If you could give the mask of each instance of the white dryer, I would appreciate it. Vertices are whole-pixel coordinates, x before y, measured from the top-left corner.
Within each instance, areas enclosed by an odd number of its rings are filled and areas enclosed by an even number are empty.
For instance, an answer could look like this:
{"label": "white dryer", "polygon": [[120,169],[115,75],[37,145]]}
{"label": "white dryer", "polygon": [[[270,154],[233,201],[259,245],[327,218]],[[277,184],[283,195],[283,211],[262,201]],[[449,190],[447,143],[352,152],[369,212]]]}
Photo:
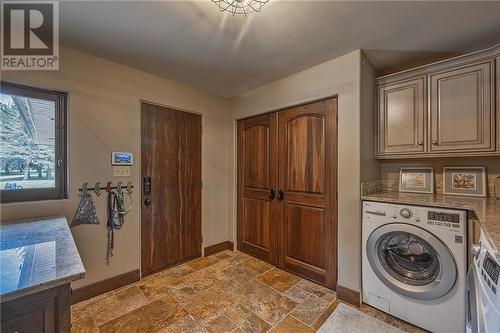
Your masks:
{"label": "white dryer", "polygon": [[363,207],[362,244],[363,302],[410,323],[436,333],[460,333],[465,331],[465,299],[467,248],[466,232],[467,228],[467,215],[465,211],[364,201]]}

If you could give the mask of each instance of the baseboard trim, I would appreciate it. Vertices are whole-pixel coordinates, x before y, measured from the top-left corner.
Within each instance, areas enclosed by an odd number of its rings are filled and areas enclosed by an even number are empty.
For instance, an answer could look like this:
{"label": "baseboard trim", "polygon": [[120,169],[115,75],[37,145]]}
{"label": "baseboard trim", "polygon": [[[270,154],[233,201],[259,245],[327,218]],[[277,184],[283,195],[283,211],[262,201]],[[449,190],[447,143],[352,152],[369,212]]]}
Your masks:
{"label": "baseboard trim", "polygon": [[102,294],[107,292],[127,285],[136,282],[140,280],[140,270],[138,269],[133,271],[132,271],[104,280],[79,288],[72,290],[71,297],[71,305],[82,301]]}
{"label": "baseboard trim", "polygon": [[229,250],[233,251],[234,249],[234,243],[230,241],[227,241],[209,246],[204,248],[204,256],[207,256],[212,255],[216,253],[221,252],[225,250]]}
{"label": "baseboard trim", "polygon": [[337,284],[336,289],[337,297],[341,300],[356,306],[359,307],[361,304],[361,299],[360,292],[351,289]]}

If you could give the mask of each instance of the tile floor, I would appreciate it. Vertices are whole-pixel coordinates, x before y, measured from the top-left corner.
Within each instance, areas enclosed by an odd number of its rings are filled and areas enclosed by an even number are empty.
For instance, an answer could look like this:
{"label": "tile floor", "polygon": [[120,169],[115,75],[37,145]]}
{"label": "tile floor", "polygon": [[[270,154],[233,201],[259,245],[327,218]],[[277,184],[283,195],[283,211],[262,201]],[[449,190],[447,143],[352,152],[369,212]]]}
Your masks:
{"label": "tile floor", "polygon": [[[225,251],[214,255],[201,258],[147,277],[133,284],[79,303],[72,306],[72,333],[145,332],[156,332],[160,333],[175,332],[226,332],[241,333],[274,332],[303,333],[314,332],[320,327],[340,303],[336,298],[335,292],[286,272],[240,252]],[[411,332],[424,332],[416,328],[370,307],[363,305],[360,310],[392,325]]]}

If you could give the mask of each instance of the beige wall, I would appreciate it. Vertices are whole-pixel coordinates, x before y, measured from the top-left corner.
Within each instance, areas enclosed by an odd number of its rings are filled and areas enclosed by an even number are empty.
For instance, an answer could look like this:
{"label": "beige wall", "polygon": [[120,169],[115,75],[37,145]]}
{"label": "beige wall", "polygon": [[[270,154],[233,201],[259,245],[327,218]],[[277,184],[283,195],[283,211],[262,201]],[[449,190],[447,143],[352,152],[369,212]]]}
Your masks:
{"label": "beige wall", "polygon": [[[360,82],[361,75],[360,70],[361,52],[358,50],[300,72],[288,77],[260,87],[231,99],[230,108],[234,120],[334,95],[338,95],[338,206],[338,266],[338,282],[345,287],[360,290],[361,280],[360,264],[361,260],[360,185]],[[236,185],[235,176],[235,123],[233,123],[232,149],[233,157],[233,202],[235,202]],[[236,208],[233,204],[233,239],[236,240]]]}
{"label": "beige wall", "polygon": [[443,182],[442,172],[444,166],[485,166],[487,172],[489,187],[489,195],[494,196],[493,188],[494,180],[496,177],[500,176],[500,157],[468,157],[466,158],[445,158],[433,159],[411,160],[405,160],[383,161],[381,164],[381,178],[379,179],[398,181],[399,177],[399,169],[403,166],[430,166],[434,167],[435,179],[435,187],[437,193],[442,193],[442,180]]}
{"label": "beige wall", "polygon": [[135,161],[130,178],[137,187],[133,196],[134,210],[127,215],[125,227],[116,232],[116,250],[110,264],[106,265],[106,220],[105,195],[95,199],[101,225],[84,225],[73,228],[72,231],[87,272],[87,278],[75,283],[75,288],[139,268],[140,264],[140,103],[141,99],[203,114],[203,202],[202,220],[203,224],[203,246],[211,245],[228,239],[231,209],[229,201],[231,188],[229,143],[231,138],[229,130],[228,100],[171,81],[66,48],[61,48],[61,65],[59,71],[36,71],[2,72],[2,79],[25,84],[69,92],[69,200],[6,204],[1,205],[1,221],[39,216],[64,215],[69,219],[73,217],[78,201],[77,189],[84,182],[129,180],[112,177],[112,168],[110,164],[110,151],[130,151],[134,153]]}
{"label": "beige wall", "polygon": [[361,147],[360,176],[362,181],[380,180],[381,167],[379,161],[375,159],[375,147],[374,143],[376,135],[375,130],[376,117],[374,97],[375,91],[374,84],[375,72],[373,67],[364,54],[362,54],[361,65]]}

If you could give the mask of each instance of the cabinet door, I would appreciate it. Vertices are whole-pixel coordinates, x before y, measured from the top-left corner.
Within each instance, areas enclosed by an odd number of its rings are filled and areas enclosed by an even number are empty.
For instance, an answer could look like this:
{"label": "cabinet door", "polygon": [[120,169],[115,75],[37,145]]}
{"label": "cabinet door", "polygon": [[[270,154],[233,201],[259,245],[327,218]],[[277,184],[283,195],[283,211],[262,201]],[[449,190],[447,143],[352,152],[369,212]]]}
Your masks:
{"label": "cabinet door", "polygon": [[491,61],[430,75],[430,138],[431,142],[430,153],[451,152],[485,151],[494,150],[494,134],[495,123],[491,81],[493,65]]}
{"label": "cabinet door", "polygon": [[278,112],[279,170],[279,181],[281,192],[278,198],[279,234],[279,266],[331,288],[336,286],[336,169],[337,163],[336,151],[337,143],[336,118],[336,99],[330,99]]}
{"label": "cabinet door", "polygon": [[413,80],[385,85],[378,88],[378,98],[379,102],[378,115],[378,155],[390,155],[424,153],[426,149],[424,140],[425,136],[425,80],[423,77]]}
{"label": "cabinet door", "polygon": [[273,113],[238,121],[238,203],[238,226],[237,231],[238,249],[274,264],[276,260],[276,238],[275,234],[276,224],[276,178],[277,168],[276,161],[277,157],[276,149],[277,113]]}

